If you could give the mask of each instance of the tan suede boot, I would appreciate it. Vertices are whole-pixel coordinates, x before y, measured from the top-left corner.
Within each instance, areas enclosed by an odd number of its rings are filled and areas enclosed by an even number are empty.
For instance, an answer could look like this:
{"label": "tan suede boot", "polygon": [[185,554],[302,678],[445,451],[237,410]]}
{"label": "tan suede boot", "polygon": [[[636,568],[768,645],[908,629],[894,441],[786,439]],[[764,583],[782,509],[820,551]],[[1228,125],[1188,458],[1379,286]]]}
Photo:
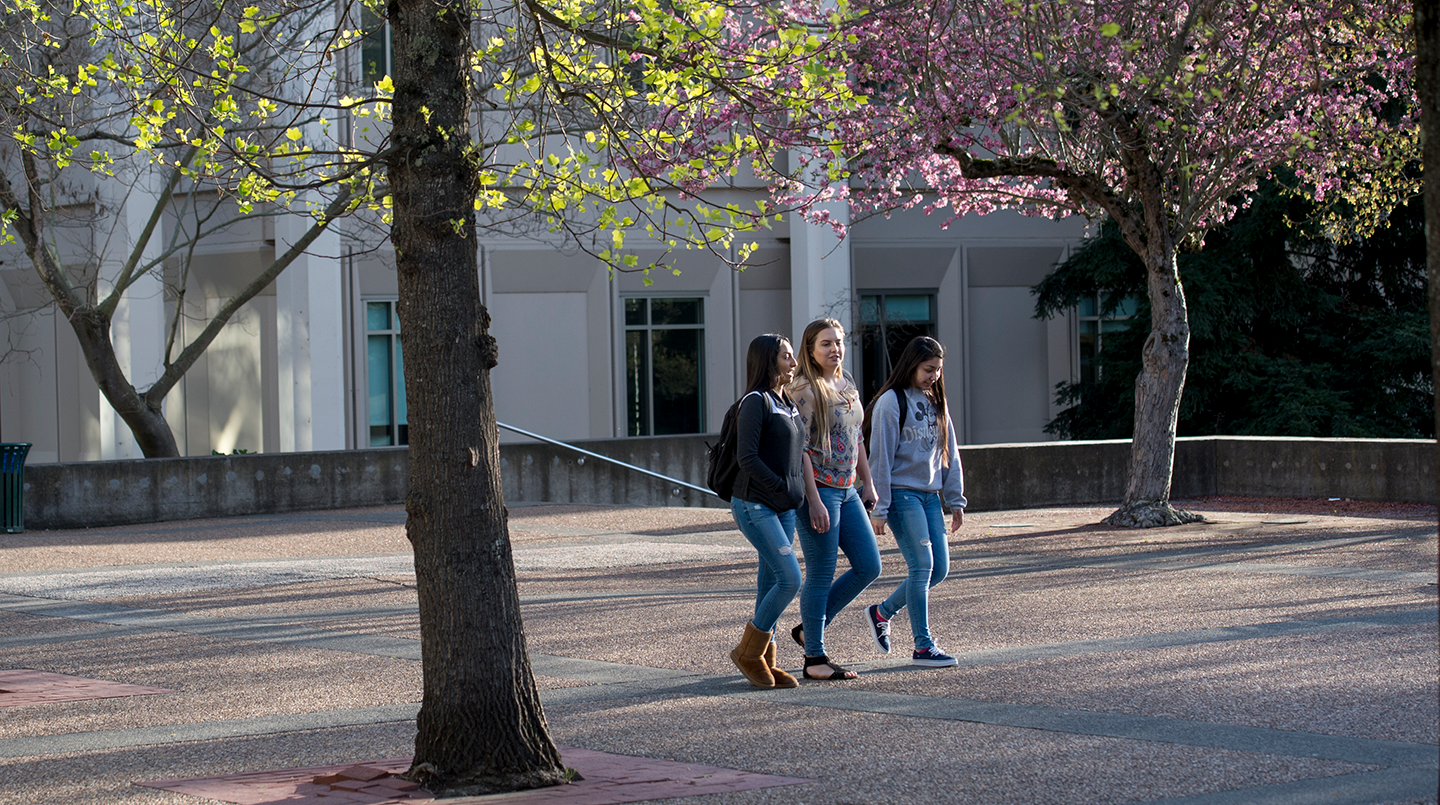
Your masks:
{"label": "tan suede boot", "polygon": [[740,643],[729,655],[736,666],[753,686],[760,688],[775,688],[775,680],[764,657],[766,647],[771,641],[771,634],[760,630],[751,623],[747,623]]}
{"label": "tan suede boot", "polygon": [[767,645],[764,655],[765,662],[769,668],[775,683],[775,688],[791,688],[798,687],[798,681],[794,676],[783,670],[778,668],[776,664],[777,652],[777,647],[773,639]]}

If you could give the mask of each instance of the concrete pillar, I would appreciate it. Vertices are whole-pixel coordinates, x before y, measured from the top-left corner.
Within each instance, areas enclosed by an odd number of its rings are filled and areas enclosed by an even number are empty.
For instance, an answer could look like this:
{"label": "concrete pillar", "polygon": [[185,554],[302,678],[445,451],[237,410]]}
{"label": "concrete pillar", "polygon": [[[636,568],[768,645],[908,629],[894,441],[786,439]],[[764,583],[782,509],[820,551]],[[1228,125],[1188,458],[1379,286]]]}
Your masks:
{"label": "concrete pillar", "polygon": [[[278,386],[281,451],[341,450],[345,448],[343,313],[342,265],[338,234],[327,230],[276,279]],[[293,207],[299,211],[278,217],[275,224],[277,259],[305,234],[314,223],[298,199]]]}
{"label": "concrete pillar", "polygon": [[[852,321],[852,278],[849,242],[839,239],[828,225],[817,225],[792,212],[789,216],[791,284],[791,317],[794,347],[799,350],[805,326],[814,319],[824,317],[837,319],[844,325],[847,335],[857,335],[858,331]],[[834,219],[848,225],[850,221],[849,206],[845,201],[822,205]],[[857,356],[852,337],[846,357],[846,368],[853,373]]]}
{"label": "concrete pillar", "polygon": [[[160,267],[138,277],[124,293],[112,319],[111,336],[118,362],[132,385],[141,393],[149,389],[162,373],[166,330],[165,293]],[[102,298],[113,290],[115,280],[140,238],[159,201],[162,177],[154,171],[146,171],[117,203],[120,210],[115,250],[103,254],[98,287]],[[101,459],[138,458],[142,455],[128,426],[101,395],[100,405]],[[159,255],[164,239],[163,228],[158,225],[142,249],[141,268]],[[126,188],[114,187],[115,192],[124,192]]]}

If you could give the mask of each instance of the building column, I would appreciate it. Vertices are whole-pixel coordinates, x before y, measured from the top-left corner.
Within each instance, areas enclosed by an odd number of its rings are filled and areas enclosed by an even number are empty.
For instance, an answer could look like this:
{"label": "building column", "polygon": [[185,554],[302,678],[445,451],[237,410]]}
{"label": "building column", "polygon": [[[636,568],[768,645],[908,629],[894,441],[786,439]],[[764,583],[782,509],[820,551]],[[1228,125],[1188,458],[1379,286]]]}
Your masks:
{"label": "building column", "polygon": [[[280,445],[283,452],[345,449],[344,369],[342,264],[338,234],[326,230],[276,278],[278,393]],[[275,255],[279,258],[313,226],[316,220],[301,211],[277,217]],[[296,200],[296,209],[303,209],[303,202]]]}
{"label": "building column", "polygon": [[[852,276],[849,243],[838,238],[828,225],[814,224],[793,211],[789,214],[791,289],[791,319],[794,336],[793,342],[798,352],[805,326],[814,319],[826,317],[840,320],[848,336],[859,334],[852,322],[853,301]],[[828,210],[832,218],[846,225],[850,223],[849,204],[843,201],[824,204],[819,209]],[[846,351],[846,369],[853,372],[856,351],[852,348]]]}

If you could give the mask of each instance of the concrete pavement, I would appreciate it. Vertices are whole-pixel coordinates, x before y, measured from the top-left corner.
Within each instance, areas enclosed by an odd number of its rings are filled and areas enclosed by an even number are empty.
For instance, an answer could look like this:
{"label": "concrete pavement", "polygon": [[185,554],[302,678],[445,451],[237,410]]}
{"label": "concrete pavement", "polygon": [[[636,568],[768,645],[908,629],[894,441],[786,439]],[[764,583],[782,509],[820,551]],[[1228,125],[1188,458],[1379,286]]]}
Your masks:
{"label": "concrete pavement", "polygon": [[[956,540],[951,578],[932,591],[932,629],[959,667],[929,670],[908,666],[908,621],[897,616],[895,653],[876,655],[857,613],[891,591],[905,569],[890,537],[880,537],[885,575],[830,627],[830,655],[862,673],[856,681],[759,692],[744,683],[727,658],[753,603],[754,555],[724,510],[561,506],[512,508],[511,525],[527,637],[553,737],[608,782],[562,793],[578,803],[679,796],[683,802],[724,803],[1434,803],[1437,784],[1436,528],[1433,507],[1214,499],[1192,504],[1209,522],[1163,531],[1119,531],[1097,526],[1104,507],[974,513]],[[414,580],[399,506],[0,536],[0,803],[191,803],[265,800],[232,777],[403,758],[411,751],[421,685]],[[100,698],[41,701],[23,685],[45,686],[48,674],[139,687]],[[798,604],[781,620],[780,663],[798,673],[802,652],[787,638]],[[210,787],[134,785],[203,778]]]}

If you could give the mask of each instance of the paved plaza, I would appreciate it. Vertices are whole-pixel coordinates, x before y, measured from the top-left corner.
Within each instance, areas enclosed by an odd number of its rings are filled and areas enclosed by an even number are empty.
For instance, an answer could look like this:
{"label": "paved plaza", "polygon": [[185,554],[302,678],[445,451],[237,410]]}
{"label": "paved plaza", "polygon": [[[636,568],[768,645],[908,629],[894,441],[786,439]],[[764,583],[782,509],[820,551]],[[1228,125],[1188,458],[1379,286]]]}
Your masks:
{"label": "paved plaza", "polygon": [[[540,506],[511,509],[511,526],[528,643],[553,737],[587,781],[558,789],[472,801],[609,803],[657,799],[701,805],[740,803],[1159,803],[1435,803],[1439,725],[1435,509],[1339,502],[1216,499],[1190,502],[1208,522],[1167,530],[1127,531],[1096,526],[1106,507],[972,513],[955,543],[952,575],[932,592],[932,629],[959,667],[926,670],[908,665],[908,621],[896,616],[896,653],[879,656],[861,625],[860,608],[887,595],[905,571],[892,537],[880,537],[885,575],[829,629],[830,655],[862,673],[859,679],[764,691],[749,688],[727,658],[753,606],[754,554],[723,509]],[[424,799],[388,776],[412,751],[421,680],[414,576],[400,506],[0,536],[0,803],[115,803],[312,802],[318,805]],[[799,674],[801,651],[788,637],[799,602],[781,620],[780,664]]]}

